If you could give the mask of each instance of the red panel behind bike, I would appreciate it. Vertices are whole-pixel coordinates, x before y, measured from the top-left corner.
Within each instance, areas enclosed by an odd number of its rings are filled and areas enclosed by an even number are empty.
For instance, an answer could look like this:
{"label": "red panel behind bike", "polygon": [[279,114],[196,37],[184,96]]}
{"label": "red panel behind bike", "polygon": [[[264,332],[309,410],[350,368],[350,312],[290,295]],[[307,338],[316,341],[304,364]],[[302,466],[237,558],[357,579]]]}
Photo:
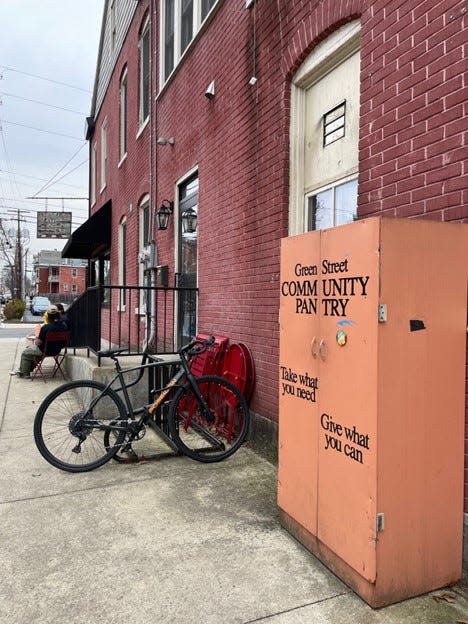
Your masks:
{"label": "red panel behind bike", "polygon": [[[222,361],[229,342],[229,338],[225,336],[214,336],[215,340],[213,344],[207,347],[205,351],[199,355],[195,356],[191,359],[190,366],[191,372],[197,377],[204,375],[217,375],[221,374]],[[197,340],[205,340],[211,337],[207,334],[197,334]]]}

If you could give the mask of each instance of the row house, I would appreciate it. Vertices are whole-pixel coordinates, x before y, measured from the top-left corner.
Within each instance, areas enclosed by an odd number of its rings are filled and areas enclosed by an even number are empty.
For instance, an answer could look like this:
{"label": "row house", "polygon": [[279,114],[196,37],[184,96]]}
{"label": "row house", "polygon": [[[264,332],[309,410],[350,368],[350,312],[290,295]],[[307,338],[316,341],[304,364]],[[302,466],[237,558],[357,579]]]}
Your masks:
{"label": "row house", "polygon": [[[90,153],[90,217],[71,237],[63,256],[90,259],[94,283],[143,286],[154,282],[144,263],[160,268],[162,283],[198,287],[196,317],[184,297],[179,297],[174,315],[175,334],[180,342],[196,332],[224,335],[248,345],[255,361],[256,384],[251,406],[254,418],[252,438],[275,446],[278,406],[280,241],[283,237],[336,226],[371,216],[430,219],[439,221],[468,222],[466,102],[466,5],[458,0],[435,2],[416,0],[157,0],[105,0],[96,77],[87,135]],[[143,323],[141,298],[130,305],[121,294],[111,306],[113,315],[122,315],[134,325]],[[468,513],[468,477],[464,499]]]}

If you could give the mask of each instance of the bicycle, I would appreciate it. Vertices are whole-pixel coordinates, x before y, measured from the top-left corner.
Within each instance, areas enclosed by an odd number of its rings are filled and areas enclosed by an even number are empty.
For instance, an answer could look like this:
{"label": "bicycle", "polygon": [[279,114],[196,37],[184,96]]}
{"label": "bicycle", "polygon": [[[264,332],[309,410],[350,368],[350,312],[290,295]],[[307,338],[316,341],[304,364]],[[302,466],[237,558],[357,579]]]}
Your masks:
{"label": "bicycle", "polygon": [[[132,442],[144,436],[147,425],[163,404],[168,406],[167,421],[169,437],[180,452],[195,460],[203,462],[218,462],[230,456],[243,444],[248,431],[250,416],[246,400],[236,386],[222,377],[210,375],[197,378],[190,372],[190,358],[201,353],[214,342],[214,337],[201,341],[195,339],[180,349],[171,361],[146,363],[145,357],[137,367],[122,368],[118,359],[123,349],[100,350],[99,355],[113,360],[116,373],[108,384],[90,380],[69,381],[50,393],[41,404],[34,419],[34,439],[39,452],[53,466],[69,472],[85,472],[100,467],[112,458],[122,461],[124,455],[132,452]],[[178,368],[166,386],[151,391],[157,396],[153,402],[134,409],[127,389],[138,382],[146,369],[173,364]],[[123,376],[137,370],[137,379],[127,384]],[[117,379],[120,387],[112,388]],[[122,391],[123,401],[118,393]]]}

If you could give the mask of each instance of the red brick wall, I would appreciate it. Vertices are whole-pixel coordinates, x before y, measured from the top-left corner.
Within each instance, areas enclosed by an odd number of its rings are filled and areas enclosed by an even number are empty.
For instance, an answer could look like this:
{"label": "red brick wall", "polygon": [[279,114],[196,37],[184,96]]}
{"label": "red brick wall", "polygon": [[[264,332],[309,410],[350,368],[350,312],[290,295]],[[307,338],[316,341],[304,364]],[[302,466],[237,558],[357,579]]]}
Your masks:
{"label": "red brick wall", "polygon": [[[158,148],[157,186],[160,198],[172,196],[174,182],[195,164],[199,167],[200,187],[199,245],[200,249],[200,329],[222,333],[245,341],[253,350],[258,378],[253,410],[276,420],[277,414],[278,308],[279,239],[287,234],[289,117],[289,80],[316,43],[351,18],[361,17],[362,36],[359,215],[383,214],[405,217],[415,216],[447,220],[468,220],[463,177],[466,134],[463,118],[466,112],[463,70],[466,62],[466,33],[461,2],[386,1],[367,3],[356,1],[279,3],[257,0],[254,12],[245,9],[242,2],[226,2],[157,102],[157,134],[176,137],[174,148]],[[158,235],[158,244],[168,262],[172,262],[172,231]],[[206,87],[215,78],[217,95],[210,102],[203,95]],[[247,84],[254,71],[259,81],[254,89]],[[256,58],[254,62],[254,25]]]}
{"label": "red brick wall", "polygon": [[52,267],[40,267],[38,273],[38,293],[46,296],[51,293],[56,293],[68,295],[72,295],[72,285],[75,285],[77,289],[76,292],[77,295],[85,291],[86,285],[86,267],[76,267],[76,278],[72,274],[72,267],[66,266],[54,267],[57,271],[58,282],[49,282],[49,276],[52,275]]}
{"label": "red brick wall", "polygon": [[[61,266],[59,273],[59,292],[69,295],[73,294],[73,286],[76,286],[76,295],[77,295],[85,291],[86,285],[86,267],[79,267]],[[74,277],[74,270],[76,274]]]}
{"label": "red brick wall", "polygon": [[[199,173],[199,331],[225,334],[249,344],[256,363],[257,383],[252,410],[276,421],[277,415],[279,240],[287,234],[289,186],[289,125],[291,77],[316,44],[351,19],[361,19],[361,109],[359,155],[359,217],[381,214],[468,222],[466,179],[466,30],[465,3],[458,0],[374,0],[257,1],[247,10],[243,0],[225,0],[200,38],[194,43],[172,78],[154,102],[153,166],[149,167],[149,128],[135,141],[136,128],[129,129],[128,158],[118,170],[118,83],[125,61],[129,66],[130,122],[137,119],[137,32],[147,4],[141,2],[96,125],[96,137],[99,143],[100,123],[106,114],[111,119],[109,137],[108,188],[98,198],[97,207],[112,197],[114,231],[122,214],[128,214],[129,258],[136,258],[138,232],[136,219],[130,215],[129,201],[135,212],[139,197],[150,189],[150,168],[153,205],[174,197],[176,182],[195,166]],[[159,263],[174,267],[173,218],[167,231],[153,233],[157,241]],[[175,137],[175,146],[156,146],[156,136]],[[216,85],[215,98],[209,101],[203,94],[213,79]],[[155,44],[154,78],[158,76],[158,48]],[[248,83],[254,73],[259,80],[253,88]],[[136,284],[136,266],[127,281]],[[116,260],[116,244],[111,257]]]}
{"label": "red brick wall", "polygon": [[[123,217],[127,218],[127,285],[138,285],[138,265],[137,261],[139,234],[138,218],[139,202],[144,195],[150,193],[149,157],[150,153],[150,128],[149,123],[140,133],[138,112],[139,74],[139,32],[148,9],[148,2],[139,2],[132,25],[127,35],[122,51],[114,69],[108,89],[95,124],[95,131],[92,143],[97,142],[97,169],[96,202],[91,209],[92,212],[100,208],[110,199],[112,200],[112,226],[114,242],[111,253],[111,264],[113,268],[113,283],[117,284],[118,248],[118,227]],[[119,101],[120,79],[126,67],[127,71],[127,155],[119,165]],[[100,163],[101,155],[101,126],[106,117],[108,122],[107,133],[107,186],[101,191],[102,184]]]}
{"label": "red brick wall", "polygon": [[[94,136],[90,142],[97,145],[97,166],[96,203],[91,208],[92,213],[102,207],[108,200],[112,199],[112,235],[111,258],[112,284],[118,284],[118,233],[120,221],[126,217],[127,230],[126,245],[127,252],[126,273],[126,285],[138,286],[139,216],[139,204],[142,198],[151,192],[150,159],[150,124],[141,130],[139,126],[139,33],[148,11],[148,0],[138,3],[133,21],[116,64],[104,99],[96,120]],[[119,151],[119,117],[120,81],[125,68],[127,72],[127,156],[120,162]],[[117,303],[111,317],[106,313],[102,320],[102,332],[107,339],[110,335],[110,319],[121,328],[128,328],[128,317],[133,324],[136,318],[134,312],[136,305],[128,306],[117,322]],[[101,190],[101,125],[106,118],[108,123],[107,132],[107,177],[105,189]],[[127,331],[121,339],[128,339]]]}
{"label": "red brick wall", "polygon": [[48,268],[39,268],[38,273],[38,279],[37,292],[42,295],[43,294],[45,295],[48,291]]}

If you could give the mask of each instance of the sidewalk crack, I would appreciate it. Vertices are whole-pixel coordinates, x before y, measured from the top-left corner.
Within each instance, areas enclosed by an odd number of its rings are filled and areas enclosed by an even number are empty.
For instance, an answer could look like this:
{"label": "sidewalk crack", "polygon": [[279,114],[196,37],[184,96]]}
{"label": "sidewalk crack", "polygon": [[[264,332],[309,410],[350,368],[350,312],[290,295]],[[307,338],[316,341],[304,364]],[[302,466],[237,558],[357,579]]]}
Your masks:
{"label": "sidewalk crack", "polygon": [[263,622],[280,615],[297,611],[306,607],[315,605],[332,600],[339,597],[348,595],[351,592],[347,591],[343,591],[334,595],[323,598],[288,609],[263,616],[251,620],[247,620],[242,623],[245,624],[254,624],[258,622]]}

